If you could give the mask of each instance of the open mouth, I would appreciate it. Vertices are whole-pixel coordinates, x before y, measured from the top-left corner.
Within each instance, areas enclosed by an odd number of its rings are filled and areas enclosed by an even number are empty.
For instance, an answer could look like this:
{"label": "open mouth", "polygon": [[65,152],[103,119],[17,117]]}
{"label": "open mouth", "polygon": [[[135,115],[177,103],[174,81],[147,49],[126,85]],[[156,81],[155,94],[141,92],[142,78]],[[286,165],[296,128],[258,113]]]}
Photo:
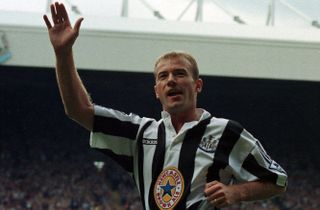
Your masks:
{"label": "open mouth", "polygon": [[178,90],[172,89],[167,92],[167,96],[171,97],[181,95],[182,93],[183,92]]}

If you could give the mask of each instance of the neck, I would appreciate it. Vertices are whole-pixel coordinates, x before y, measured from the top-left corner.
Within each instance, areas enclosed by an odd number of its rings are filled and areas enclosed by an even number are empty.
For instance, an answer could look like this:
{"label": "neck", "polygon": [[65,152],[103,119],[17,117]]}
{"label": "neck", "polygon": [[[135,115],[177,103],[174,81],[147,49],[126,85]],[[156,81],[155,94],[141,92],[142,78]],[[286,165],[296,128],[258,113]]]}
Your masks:
{"label": "neck", "polygon": [[171,119],[172,124],[176,131],[178,133],[184,124],[184,123],[194,121],[196,121],[200,119],[201,113],[198,109],[194,109],[194,110],[190,112],[174,113],[170,113]]}

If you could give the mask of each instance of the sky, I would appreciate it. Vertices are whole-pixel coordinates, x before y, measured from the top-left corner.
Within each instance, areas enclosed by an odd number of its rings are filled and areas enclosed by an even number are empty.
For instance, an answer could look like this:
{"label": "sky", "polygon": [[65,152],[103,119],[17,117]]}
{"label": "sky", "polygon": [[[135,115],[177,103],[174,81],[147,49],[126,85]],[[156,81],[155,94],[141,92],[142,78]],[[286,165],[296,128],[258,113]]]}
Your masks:
{"label": "sky", "polygon": [[[239,24],[233,21],[233,16],[239,16],[247,25],[257,25],[261,26],[266,25],[267,21],[269,5],[273,2],[275,6],[274,15],[274,26],[281,26],[304,27],[310,27],[313,20],[320,21],[319,13],[320,9],[320,0],[203,0],[203,22],[211,22],[231,24]],[[128,0],[129,4],[128,9],[128,17],[133,18],[140,18],[155,19],[153,11],[158,11],[167,20],[176,20],[180,17],[179,21],[195,21],[197,4],[195,0]],[[83,16],[101,16],[106,17],[111,16],[121,16],[122,0],[61,0],[66,6],[71,13],[71,7],[76,6]],[[7,11],[27,12],[38,13],[46,13],[48,8],[48,0],[0,0],[0,10]],[[184,9],[187,12],[183,13]],[[186,6],[191,5],[190,8]]]}

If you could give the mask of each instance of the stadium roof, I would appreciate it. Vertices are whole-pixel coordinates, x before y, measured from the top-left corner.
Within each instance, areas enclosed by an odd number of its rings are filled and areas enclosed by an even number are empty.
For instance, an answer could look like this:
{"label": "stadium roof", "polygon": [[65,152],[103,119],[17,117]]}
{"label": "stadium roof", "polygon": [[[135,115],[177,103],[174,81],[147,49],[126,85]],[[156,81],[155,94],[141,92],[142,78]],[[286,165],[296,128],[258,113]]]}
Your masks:
{"label": "stadium roof", "polygon": [[[306,1],[296,0],[207,0],[116,0],[61,0],[67,7],[70,12],[84,16],[95,16],[99,17],[120,16],[131,18],[164,19],[167,20],[192,21],[210,22],[230,24],[242,24],[263,26],[298,27],[320,27],[318,23],[319,19],[320,3],[318,0],[310,0]],[[9,11],[19,13],[23,12],[40,13],[42,14],[48,12],[48,5],[54,1],[48,0],[1,0],[0,11]]]}

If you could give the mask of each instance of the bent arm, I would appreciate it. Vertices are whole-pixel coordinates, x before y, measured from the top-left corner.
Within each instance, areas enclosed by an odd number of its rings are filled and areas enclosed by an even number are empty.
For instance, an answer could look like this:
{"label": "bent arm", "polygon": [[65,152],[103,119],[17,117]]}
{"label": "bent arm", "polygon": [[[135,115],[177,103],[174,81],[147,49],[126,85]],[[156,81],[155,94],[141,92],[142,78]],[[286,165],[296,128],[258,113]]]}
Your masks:
{"label": "bent arm", "polygon": [[251,201],[268,199],[275,196],[279,195],[285,192],[286,191],[286,187],[282,187],[270,182],[260,181],[250,181],[252,182],[247,182],[239,184],[231,185],[229,186],[231,191],[233,191],[236,195],[236,200],[240,202],[243,201]]}
{"label": "bent arm", "polygon": [[214,182],[207,183],[205,187],[205,195],[207,196],[207,200],[214,206],[220,208],[228,206],[244,201],[251,201],[267,199],[281,194],[286,191],[286,187],[282,187],[277,185],[270,182],[258,181],[254,181],[248,182],[232,185],[225,185],[217,181],[212,181]]}
{"label": "bent arm", "polygon": [[279,186],[275,184],[270,182],[260,181],[251,181],[253,182],[248,182],[232,186],[235,188],[235,191],[238,191],[240,196],[240,201],[249,201],[262,200],[270,198],[281,194],[285,192],[286,191],[286,187]]}
{"label": "bent arm", "polygon": [[[229,166],[232,170],[232,175],[237,182],[232,185],[226,185],[217,181],[208,182],[205,186],[205,195],[207,195],[207,201],[215,206],[219,208],[227,206],[244,201],[251,201],[267,199],[281,194],[286,191],[287,179],[287,175],[280,165],[275,162],[266,152],[258,140],[257,140],[248,132],[241,127],[238,128],[240,136],[237,143],[241,143],[241,147],[238,147],[238,150],[234,149],[234,153],[229,156]],[[235,131],[229,131],[232,132],[236,132],[236,128]]]}

